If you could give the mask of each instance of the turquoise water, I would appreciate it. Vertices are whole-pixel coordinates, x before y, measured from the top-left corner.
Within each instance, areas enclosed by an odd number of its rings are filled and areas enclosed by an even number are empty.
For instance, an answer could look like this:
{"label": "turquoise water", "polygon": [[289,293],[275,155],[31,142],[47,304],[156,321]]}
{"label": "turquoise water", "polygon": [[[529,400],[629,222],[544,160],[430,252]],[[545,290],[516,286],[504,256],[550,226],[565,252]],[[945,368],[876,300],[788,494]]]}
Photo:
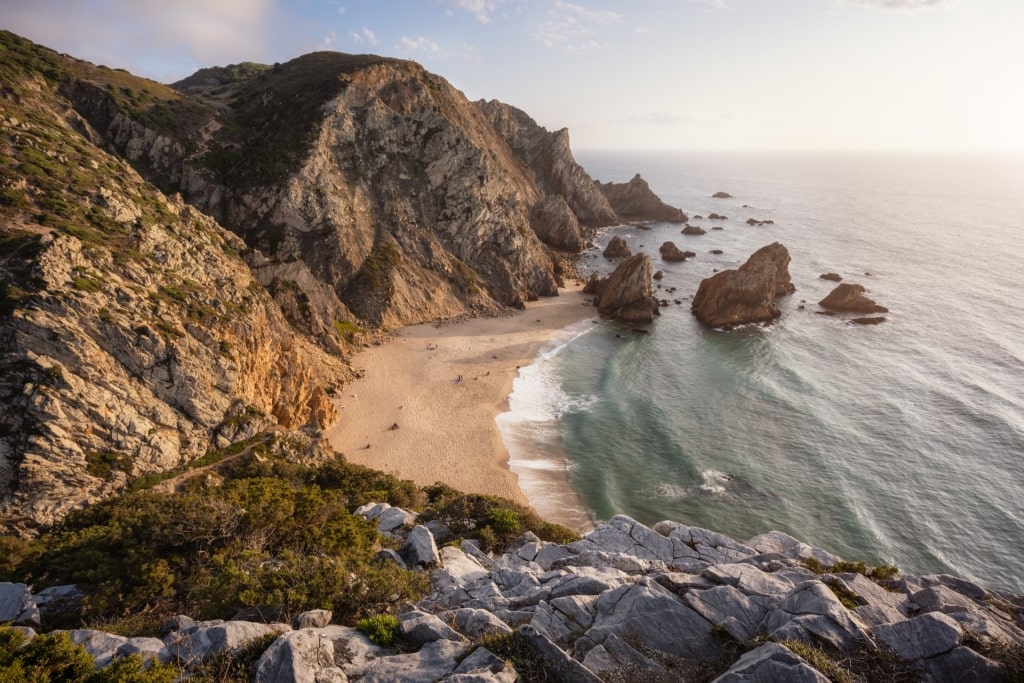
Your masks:
{"label": "turquoise water", "polygon": [[[598,521],[623,512],[649,524],[669,518],[714,529],[742,539],[776,528],[848,558],[890,562],[911,573],[947,572],[1024,593],[1024,363],[1024,230],[1024,161],[943,157],[579,153],[578,160],[596,180],[626,181],[639,171],[662,198],[692,215],[725,214],[728,221],[690,220],[708,229],[706,236],[681,236],[680,226],[616,227],[599,234],[583,268],[609,272],[615,265],[599,255],[611,235],[620,235],[665,273],[658,297],[682,302],[666,307],[644,336],[617,322],[588,322],[567,331],[516,382],[509,412],[499,420],[526,495],[542,513],[576,522],[586,514]],[[783,315],[776,324],[724,333],[703,328],[688,311],[700,280],[721,269],[738,267],[757,248],[777,240],[789,249],[796,294],[779,300]],[[886,324],[865,327],[814,312],[834,284],[817,276],[830,270],[865,286],[875,301],[891,309]],[[668,239],[698,255],[685,263],[661,263],[657,248]],[[752,227],[743,223],[749,217],[775,220],[775,225]],[[734,199],[711,199],[718,189],[734,195]]]}

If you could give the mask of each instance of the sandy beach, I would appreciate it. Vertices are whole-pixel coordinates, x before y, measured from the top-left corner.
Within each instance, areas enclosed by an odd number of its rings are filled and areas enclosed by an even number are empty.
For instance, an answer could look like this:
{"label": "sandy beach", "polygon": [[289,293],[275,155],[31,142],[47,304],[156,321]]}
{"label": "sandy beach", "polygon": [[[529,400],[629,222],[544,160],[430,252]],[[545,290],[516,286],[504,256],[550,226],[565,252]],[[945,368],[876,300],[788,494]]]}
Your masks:
{"label": "sandy beach", "polygon": [[508,398],[520,367],[531,364],[544,344],[562,329],[577,322],[596,317],[596,310],[585,302],[580,285],[561,289],[559,296],[528,303],[526,310],[507,317],[471,319],[455,323],[427,324],[401,329],[392,341],[359,352],[353,362],[364,376],[347,386],[335,399],[341,418],[326,434],[332,446],[351,462],[369,466],[425,486],[440,481],[467,492],[500,495],[528,505],[508,464],[509,457],[494,418],[508,409]]}

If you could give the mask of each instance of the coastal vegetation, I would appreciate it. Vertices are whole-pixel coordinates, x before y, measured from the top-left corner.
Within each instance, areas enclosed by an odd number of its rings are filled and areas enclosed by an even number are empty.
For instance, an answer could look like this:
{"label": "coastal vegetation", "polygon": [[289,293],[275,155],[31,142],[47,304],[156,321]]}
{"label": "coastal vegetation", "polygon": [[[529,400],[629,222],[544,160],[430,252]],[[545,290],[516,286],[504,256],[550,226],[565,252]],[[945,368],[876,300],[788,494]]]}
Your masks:
{"label": "coastal vegetation", "polygon": [[[563,542],[576,537],[569,529],[545,522],[520,504],[493,496],[466,495],[442,484],[420,489],[409,481],[339,460],[313,467],[287,461],[271,435],[260,435],[203,459],[206,467],[217,466],[217,476],[183,479],[179,491],[157,491],[153,487],[161,477],[140,479],[123,494],[72,513],[33,541],[0,536],[5,561],[0,564],[0,580],[31,583],[36,589],[73,583],[85,592],[83,600],[62,613],[47,616],[47,627],[94,627],[125,636],[151,635],[174,614],[227,619],[244,610],[255,610],[266,619],[289,621],[303,611],[320,608],[333,610],[335,622],[351,625],[362,623],[379,635],[385,632],[383,616],[426,595],[427,576],[374,560],[379,549],[396,546],[395,541],[379,534],[373,523],[349,512],[365,502],[378,501],[422,511],[422,519],[434,519],[448,526],[452,539],[477,538],[487,550],[501,551],[515,536],[529,530],[546,540]],[[111,454],[97,452],[90,462],[103,472],[122,466]]]}

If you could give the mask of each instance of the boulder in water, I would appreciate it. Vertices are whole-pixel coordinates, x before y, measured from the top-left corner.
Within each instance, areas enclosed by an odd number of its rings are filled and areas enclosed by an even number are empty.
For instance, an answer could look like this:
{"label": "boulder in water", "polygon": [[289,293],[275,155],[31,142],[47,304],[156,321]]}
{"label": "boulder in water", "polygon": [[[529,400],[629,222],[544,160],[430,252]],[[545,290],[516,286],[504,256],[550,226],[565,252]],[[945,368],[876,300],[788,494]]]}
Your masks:
{"label": "boulder in water", "polygon": [[706,234],[706,231],[702,228],[698,226],[694,226],[687,224],[681,232],[685,235],[694,235],[694,236]]}
{"label": "boulder in water", "polygon": [[685,252],[679,250],[677,246],[671,241],[666,241],[659,249],[661,257],[664,261],[675,262],[685,261],[687,257]]}
{"label": "boulder in water", "polygon": [[712,198],[717,198],[721,199],[728,198],[732,198],[732,195],[724,191],[718,191],[712,195]]}
{"label": "boulder in water", "polygon": [[888,309],[875,303],[872,299],[865,296],[865,289],[861,284],[847,283],[841,283],[827,296],[819,302],[819,305],[826,309],[834,311],[871,314],[869,313],[886,313]]}
{"label": "boulder in water", "polygon": [[627,244],[623,238],[617,235],[612,237],[602,255],[608,258],[621,258],[631,256],[631,252]]}
{"label": "boulder in water", "polygon": [[592,275],[593,287],[588,281],[588,286],[595,295],[595,303],[599,311],[603,315],[629,322],[644,323],[651,323],[656,315],[660,315],[658,301],[653,297],[651,284],[652,276],[652,266],[649,256],[641,253],[629,257],[622,261],[608,278],[595,281]]}
{"label": "boulder in water", "polygon": [[837,282],[841,282],[842,278],[838,273],[832,272],[824,273],[819,276],[820,280],[821,279]]}
{"label": "boulder in water", "polygon": [[772,321],[782,313],[774,304],[774,298],[796,291],[788,272],[790,257],[787,249],[778,242],[760,248],[739,269],[723,271],[701,282],[691,305],[691,310],[701,322],[711,327],[729,329],[739,325]]}

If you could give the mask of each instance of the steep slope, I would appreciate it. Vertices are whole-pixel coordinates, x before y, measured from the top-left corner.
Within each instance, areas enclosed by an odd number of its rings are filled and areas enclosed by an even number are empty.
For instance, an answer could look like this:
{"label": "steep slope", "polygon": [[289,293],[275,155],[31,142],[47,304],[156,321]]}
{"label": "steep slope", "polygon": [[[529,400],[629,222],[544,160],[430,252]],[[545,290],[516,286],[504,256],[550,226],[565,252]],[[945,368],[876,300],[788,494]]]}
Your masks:
{"label": "steep slope", "polygon": [[314,336],[329,349],[336,320],[370,327],[402,325],[470,311],[520,305],[524,300],[557,294],[558,277],[552,256],[531,229],[530,212],[542,197],[531,174],[477,108],[445,81],[414,63],[371,56],[315,53],[272,67],[249,65],[206,70],[175,85],[197,113],[174,137],[127,112],[109,115],[115,104],[99,87],[66,87],[74,106],[148,178],[219,220],[259,253],[248,260],[261,283],[271,291],[295,327]]}
{"label": "steep slope", "polygon": [[[125,163],[96,146],[101,137],[64,99],[70,85],[99,88],[74,79],[75,69],[97,70],[2,32],[3,61],[0,70],[0,496],[0,512],[6,528],[28,530],[55,521],[69,509],[122,488],[130,478],[171,468],[260,429],[316,427],[333,420],[336,413],[323,388],[342,381],[346,369],[297,336],[239,256],[245,244],[208,217],[178,201],[169,200]],[[152,84],[156,100],[176,102],[177,94]],[[111,71],[110,94],[121,75]]]}

